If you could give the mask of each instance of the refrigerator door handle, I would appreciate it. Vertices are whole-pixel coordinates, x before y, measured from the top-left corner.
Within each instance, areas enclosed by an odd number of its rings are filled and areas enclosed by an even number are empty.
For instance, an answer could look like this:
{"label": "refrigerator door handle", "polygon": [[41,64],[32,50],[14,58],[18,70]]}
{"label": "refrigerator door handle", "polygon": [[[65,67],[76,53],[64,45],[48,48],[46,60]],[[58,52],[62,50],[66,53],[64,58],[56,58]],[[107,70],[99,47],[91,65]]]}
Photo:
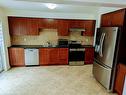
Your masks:
{"label": "refrigerator door handle", "polygon": [[103,36],[103,33],[102,32],[100,39],[99,48],[98,52],[100,57],[101,44]]}
{"label": "refrigerator door handle", "polygon": [[100,49],[99,54],[102,58],[103,56],[103,44],[105,37],[105,33],[103,33],[100,41]]}

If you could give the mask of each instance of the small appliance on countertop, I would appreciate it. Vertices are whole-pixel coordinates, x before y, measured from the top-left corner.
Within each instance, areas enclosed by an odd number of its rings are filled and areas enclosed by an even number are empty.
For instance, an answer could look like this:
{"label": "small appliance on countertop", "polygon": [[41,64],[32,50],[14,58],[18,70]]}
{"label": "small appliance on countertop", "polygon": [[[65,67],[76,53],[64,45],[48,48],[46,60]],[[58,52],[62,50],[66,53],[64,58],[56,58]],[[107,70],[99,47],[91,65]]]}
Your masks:
{"label": "small appliance on countertop", "polygon": [[69,42],[68,44],[69,41],[66,39],[58,39],[58,46],[61,47],[68,47]]}

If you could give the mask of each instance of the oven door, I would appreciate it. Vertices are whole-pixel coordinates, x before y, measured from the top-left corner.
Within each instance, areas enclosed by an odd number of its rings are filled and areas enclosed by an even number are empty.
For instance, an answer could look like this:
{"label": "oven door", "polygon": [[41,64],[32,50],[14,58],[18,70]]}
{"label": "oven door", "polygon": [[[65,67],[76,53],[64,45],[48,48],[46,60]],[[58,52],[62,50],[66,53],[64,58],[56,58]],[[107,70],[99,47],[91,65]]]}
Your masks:
{"label": "oven door", "polygon": [[84,49],[70,49],[69,54],[69,65],[84,65],[84,54],[85,56],[84,52],[85,53]]}

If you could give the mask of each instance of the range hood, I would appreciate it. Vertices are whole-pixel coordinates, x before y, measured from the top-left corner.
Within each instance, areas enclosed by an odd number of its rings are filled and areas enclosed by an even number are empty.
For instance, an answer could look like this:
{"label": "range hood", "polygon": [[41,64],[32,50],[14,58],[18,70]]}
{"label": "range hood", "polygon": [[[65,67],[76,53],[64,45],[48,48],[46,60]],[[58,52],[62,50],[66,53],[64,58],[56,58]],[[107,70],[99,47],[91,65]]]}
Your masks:
{"label": "range hood", "polygon": [[84,32],[86,30],[83,28],[70,28],[69,31],[74,32]]}

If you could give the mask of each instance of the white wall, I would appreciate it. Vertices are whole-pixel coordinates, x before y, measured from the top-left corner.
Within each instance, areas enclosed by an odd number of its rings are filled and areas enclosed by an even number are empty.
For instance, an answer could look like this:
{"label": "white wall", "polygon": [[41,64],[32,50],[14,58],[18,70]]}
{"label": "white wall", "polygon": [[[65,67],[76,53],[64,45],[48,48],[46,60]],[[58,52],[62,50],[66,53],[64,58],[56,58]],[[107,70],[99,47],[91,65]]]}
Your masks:
{"label": "white wall", "polygon": [[5,13],[1,7],[0,9],[0,20],[2,23],[3,39],[4,41],[2,48],[2,58],[3,62],[4,70],[8,70],[10,68],[9,63],[8,55],[8,51],[7,47],[11,46],[10,45],[10,38],[8,28],[8,24],[7,15],[6,17]]}
{"label": "white wall", "polygon": [[95,15],[92,13],[68,13],[54,12],[47,12],[37,11],[33,11],[19,10],[5,10],[7,11],[7,15],[9,16],[13,16],[28,17],[32,17],[47,18],[57,18],[72,19],[96,19]]}

